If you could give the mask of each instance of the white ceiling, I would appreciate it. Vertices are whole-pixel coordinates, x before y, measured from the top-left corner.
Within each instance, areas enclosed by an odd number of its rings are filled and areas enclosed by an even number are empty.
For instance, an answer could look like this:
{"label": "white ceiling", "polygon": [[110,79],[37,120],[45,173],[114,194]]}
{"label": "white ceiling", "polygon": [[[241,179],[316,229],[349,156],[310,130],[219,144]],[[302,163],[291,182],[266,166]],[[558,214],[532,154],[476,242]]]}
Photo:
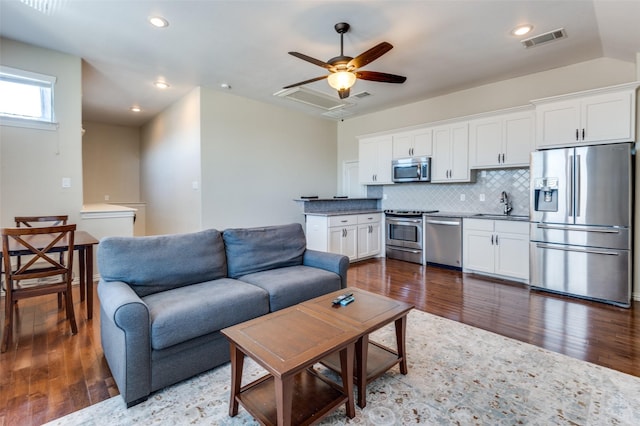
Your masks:
{"label": "white ceiling", "polygon": [[[522,0],[324,1],[86,0],[22,0],[26,3],[53,3],[48,13],[42,13],[18,0],[0,0],[0,36],[78,56],[83,59],[83,120],[137,126],[144,123],[196,86],[203,86],[221,90],[220,83],[229,83],[233,94],[321,116],[322,110],[273,96],[283,86],[323,75],[326,70],[291,56],[286,52],[297,51],[324,61],[340,54],[340,38],[333,28],[337,22],[349,22],[352,30],[344,38],[344,55],[355,56],[383,41],[391,42],[393,49],[363,69],[407,76],[407,81],[400,85],[359,80],[351,91],[352,95],[366,90],[373,95],[363,99],[349,98],[354,104],[348,111],[359,115],[471,87],[605,56],[635,63],[640,48],[640,0]],[[528,37],[560,28],[565,28],[568,38],[525,50],[517,38],[510,35],[510,30],[520,23],[532,23],[535,28]],[[157,14],[164,17],[171,23],[166,29],[156,29],[147,22],[148,16]],[[338,98],[325,80],[306,86]],[[172,86],[161,92],[151,84],[161,76]],[[134,104],[140,105],[144,111],[135,115],[127,109]]]}

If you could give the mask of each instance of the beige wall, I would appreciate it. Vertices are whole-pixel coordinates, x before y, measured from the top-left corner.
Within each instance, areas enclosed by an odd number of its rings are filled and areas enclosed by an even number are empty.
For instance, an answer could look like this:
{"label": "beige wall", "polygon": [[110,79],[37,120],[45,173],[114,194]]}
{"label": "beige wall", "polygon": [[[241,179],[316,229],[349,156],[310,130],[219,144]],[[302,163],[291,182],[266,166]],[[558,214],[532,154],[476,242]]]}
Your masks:
{"label": "beige wall", "polygon": [[201,229],[201,193],[199,189],[192,189],[194,184],[200,187],[200,89],[196,88],[141,128],[141,177],[140,181],[141,197],[146,203],[146,231],[148,235],[190,232]]}
{"label": "beige wall", "polygon": [[83,154],[82,158],[83,166],[83,198],[85,204],[102,203],[132,203],[140,201],[140,129],[136,127],[129,127],[90,122],[84,121],[83,126],[85,133],[82,139]]}
{"label": "beige wall", "polygon": [[[0,225],[10,227],[13,223],[13,217],[19,215],[68,214],[72,223],[79,222],[83,191],[82,174],[81,117],[81,63],[80,58],[0,38],[0,64],[56,77],[54,105],[56,118],[60,127],[54,131],[0,126]],[[71,188],[61,188],[62,177],[71,178]]]}
{"label": "beige wall", "polygon": [[265,104],[207,88],[202,88],[202,227],[222,229],[232,227],[264,226],[295,222],[304,223],[301,207],[292,200],[308,193],[323,196],[334,196],[336,189],[336,129],[335,122]]}
{"label": "beige wall", "polygon": [[225,229],[232,227],[262,226],[304,221],[300,206],[292,200],[304,194],[334,195],[336,186],[336,140],[335,123],[206,88],[197,88],[141,129],[141,197],[147,204],[147,235],[195,231],[207,228]]}

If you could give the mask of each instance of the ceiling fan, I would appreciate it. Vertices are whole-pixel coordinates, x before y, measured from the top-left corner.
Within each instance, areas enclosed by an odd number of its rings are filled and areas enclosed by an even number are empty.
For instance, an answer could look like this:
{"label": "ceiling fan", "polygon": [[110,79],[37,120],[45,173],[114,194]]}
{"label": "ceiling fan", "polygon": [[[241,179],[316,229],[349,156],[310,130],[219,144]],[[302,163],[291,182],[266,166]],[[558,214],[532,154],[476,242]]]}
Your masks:
{"label": "ceiling fan", "polygon": [[338,23],[334,26],[335,30],[340,34],[340,56],[329,59],[327,63],[298,52],[287,52],[291,55],[329,70],[329,74],[286,86],[282,89],[286,89],[310,83],[324,79],[327,79],[330,86],[338,91],[340,99],[348,98],[350,93],[350,89],[355,83],[357,79],[389,83],[402,83],[406,81],[406,77],[397,75],[372,71],[360,71],[359,69],[375,60],[393,48],[391,44],[387,42],[382,42],[354,58],[344,55],[343,48],[343,36],[350,28],[349,23]]}

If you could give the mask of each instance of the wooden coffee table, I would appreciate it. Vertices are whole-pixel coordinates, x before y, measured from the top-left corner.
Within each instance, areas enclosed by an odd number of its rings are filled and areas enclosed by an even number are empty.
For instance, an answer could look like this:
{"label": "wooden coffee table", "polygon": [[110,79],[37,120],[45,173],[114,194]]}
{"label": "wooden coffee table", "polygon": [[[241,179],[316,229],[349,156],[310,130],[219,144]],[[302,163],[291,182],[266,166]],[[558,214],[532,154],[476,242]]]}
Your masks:
{"label": "wooden coffee table", "polygon": [[[367,383],[379,377],[396,364],[400,364],[400,371],[403,375],[408,373],[407,362],[405,350],[406,328],[406,317],[413,305],[375,294],[356,288],[349,287],[302,303],[303,306],[329,317],[337,319],[346,324],[351,324],[359,330],[358,340],[356,344],[356,368],[354,380],[357,384],[358,394],[358,406],[362,408],[366,407],[366,387]],[[369,340],[369,334],[394,321],[395,327],[397,348],[395,350]],[[355,301],[345,306],[332,306],[332,301],[338,296],[346,293],[353,293]],[[334,371],[340,372],[342,367],[338,359],[332,355],[324,359],[322,363]]]}
{"label": "wooden coffee table", "polygon": [[[352,419],[355,415],[353,388],[354,345],[361,332],[352,325],[301,305],[297,305],[221,330],[229,340],[231,353],[231,393],[229,413],[231,417],[237,415],[239,403],[258,421],[266,425],[314,424],[345,402],[347,416]],[[311,366],[334,352],[339,359],[342,382],[342,387],[317,373]],[[244,386],[241,385],[244,357],[249,356],[266,370],[269,374]]]}

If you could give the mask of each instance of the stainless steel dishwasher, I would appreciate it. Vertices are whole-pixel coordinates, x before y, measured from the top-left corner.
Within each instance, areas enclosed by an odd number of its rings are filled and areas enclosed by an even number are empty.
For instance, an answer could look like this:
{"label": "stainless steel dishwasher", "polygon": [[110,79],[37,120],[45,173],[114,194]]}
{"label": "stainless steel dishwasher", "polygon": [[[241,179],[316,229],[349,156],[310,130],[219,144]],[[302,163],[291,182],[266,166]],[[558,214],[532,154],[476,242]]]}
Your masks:
{"label": "stainless steel dishwasher", "polygon": [[458,217],[435,216],[425,215],[424,219],[424,240],[425,252],[427,264],[433,264],[458,269],[462,269],[462,219]]}

